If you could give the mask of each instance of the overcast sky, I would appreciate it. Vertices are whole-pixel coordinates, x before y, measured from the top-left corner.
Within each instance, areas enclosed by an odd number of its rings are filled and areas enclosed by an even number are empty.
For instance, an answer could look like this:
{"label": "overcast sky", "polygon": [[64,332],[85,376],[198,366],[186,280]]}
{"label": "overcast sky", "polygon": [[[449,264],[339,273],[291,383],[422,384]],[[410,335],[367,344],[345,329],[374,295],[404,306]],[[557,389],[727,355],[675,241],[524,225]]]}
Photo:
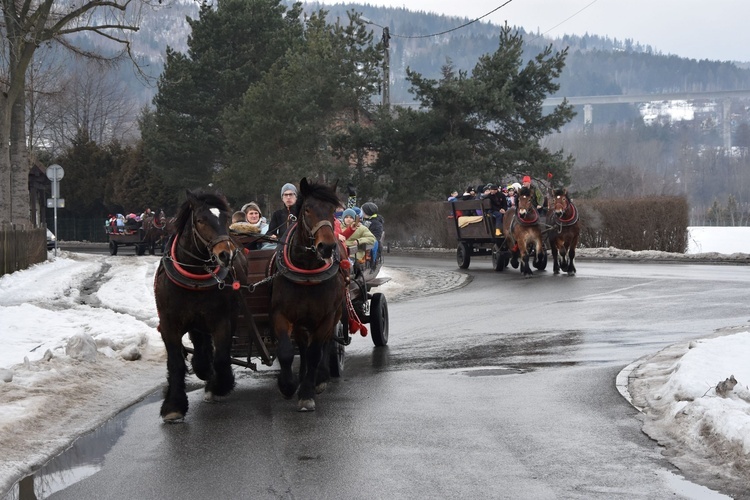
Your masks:
{"label": "overcast sky", "polygon": [[[529,31],[546,33],[554,38],[568,33],[582,35],[586,33],[621,39],[630,38],[664,53],[699,59],[750,61],[750,1],[745,0],[512,0],[485,19],[500,24],[506,21],[511,25],[520,26]],[[508,0],[359,0],[370,5],[390,6],[460,16],[472,19],[482,16],[503,4]],[[335,4],[336,0],[322,0],[322,3]]]}

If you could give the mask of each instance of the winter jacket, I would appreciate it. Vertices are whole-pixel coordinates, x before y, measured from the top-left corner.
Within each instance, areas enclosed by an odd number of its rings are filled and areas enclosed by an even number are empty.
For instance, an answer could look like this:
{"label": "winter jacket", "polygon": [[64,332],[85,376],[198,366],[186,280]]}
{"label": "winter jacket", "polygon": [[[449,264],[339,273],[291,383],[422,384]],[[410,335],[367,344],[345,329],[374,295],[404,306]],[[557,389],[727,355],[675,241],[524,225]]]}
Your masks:
{"label": "winter jacket", "polygon": [[377,241],[381,241],[383,236],[384,228],[384,218],[380,215],[374,213],[372,217],[365,218],[364,223],[375,237]]}
{"label": "winter jacket", "polygon": [[268,230],[266,234],[270,236],[275,235],[280,239],[286,231],[294,223],[289,220],[290,215],[294,215],[296,218],[298,210],[297,205],[294,205],[289,209],[285,206],[272,214],[271,220],[269,223]]}
{"label": "winter jacket", "polygon": [[357,246],[358,250],[357,250],[355,258],[360,261],[364,259],[365,255],[364,249],[360,249],[360,245],[375,245],[376,239],[372,232],[364,225],[361,224],[354,229],[347,227],[342,230],[342,234],[347,238],[345,244],[348,247]]}

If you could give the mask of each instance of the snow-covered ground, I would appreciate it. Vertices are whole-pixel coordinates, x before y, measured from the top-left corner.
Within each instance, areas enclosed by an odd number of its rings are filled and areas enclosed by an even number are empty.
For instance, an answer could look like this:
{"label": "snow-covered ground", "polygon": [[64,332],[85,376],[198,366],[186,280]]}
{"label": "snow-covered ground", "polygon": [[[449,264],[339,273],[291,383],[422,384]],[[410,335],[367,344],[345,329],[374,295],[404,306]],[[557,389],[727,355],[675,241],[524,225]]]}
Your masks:
{"label": "snow-covered ground", "polygon": [[[165,354],[156,328],[158,321],[153,298],[153,275],[159,260],[155,256],[132,259],[64,252],[46,262],[0,278],[0,395],[0,492],[6,491],[13,482],[68,446],[76,436],[92,428],[155,389],[165,378]],[[665,436],[699,452],[706,448],[729,450],[736,464],[746,466],[750,455],[750,392],[745,385],[750,382],[750,331],[740,330],[716,338],[713,332],[706,332],[707,339],[667,348],[648,363],[636,363],[625,372],[620,387],[636,406],[644,407],[648,419],[645,429],[657,437]],[[610,248],[581,250],[580,255],[641,259],[689,259],[705,257],[706,252],[713,259],[748,261],[750,250],[750,228],[691,228],[691,241],[688,255],[622,251]],[[384,268],[383,273],[394,280],[379,289],[391,298],[408,292],[402,271]],[[722,395],[715,385],[733,374],[739,384]]]}

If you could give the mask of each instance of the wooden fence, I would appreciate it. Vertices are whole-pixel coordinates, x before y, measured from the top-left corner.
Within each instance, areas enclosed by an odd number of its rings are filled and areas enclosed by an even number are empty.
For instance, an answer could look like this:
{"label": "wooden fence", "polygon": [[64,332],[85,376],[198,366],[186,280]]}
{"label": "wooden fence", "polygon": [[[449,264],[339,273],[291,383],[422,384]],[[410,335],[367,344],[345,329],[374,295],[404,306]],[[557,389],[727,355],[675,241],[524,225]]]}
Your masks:
{"label": "wooden fence", "polygon": [[47,258],[46,237],[46,228],[22,229],[16,229],[14,225],[5,225],[0,228],[0,276],[25,269],[36,263],[44,262]]}

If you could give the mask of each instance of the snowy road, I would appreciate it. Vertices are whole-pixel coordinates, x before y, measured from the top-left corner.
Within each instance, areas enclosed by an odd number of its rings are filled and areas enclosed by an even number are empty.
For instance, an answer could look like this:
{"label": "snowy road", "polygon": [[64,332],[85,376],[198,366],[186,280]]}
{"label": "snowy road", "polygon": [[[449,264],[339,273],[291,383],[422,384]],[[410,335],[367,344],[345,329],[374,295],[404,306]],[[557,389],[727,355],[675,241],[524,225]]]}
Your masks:
{"label": "snowy road", "polygon": [[[487,261],[476,260],[469,272],[457,273],[453,258],[423,259],[390,256],[387,263],[396,273],[408,272],[421,281],[439,275],[455,285],[470,277],[467,285],[448,294],[419,297],[407,285],[390,289],[391,339],[387,350],[374,350],[368,339],[356,339],[348,352],[346,377],[320,397],[320,409],[310,416],[297,415],[291,403],[278,397],[272,377],[253,375],[241,376],[237,392],[220,405],[200,404],[200,392],[191,393],[191,410],[185,425],[163,427],[158,420],[159,395],[135,407],[126,418],[113,420],[117,441],[92,462],[97,465],[79,481],[56,494],[55,498],[123,498],[182,495],[188,497],[222,491],[229,497],[252,491],[255,498],[302,497],[353,498],[363,491],[377,492],[370,497],[406,498],[460,496],[534,498],[588,498],[594,496],[629,498],[716,498],[710,491],[682,479],[660,454],[660,448],[641,433],[638,414],[616,391],[613,378],[628,362],[679,341],[706,336],[715,329],[747,322],[744,306],[750,298],[750,271],[747,267],[689,265],[580,263],[577,278],[553,277],[549,272],[524,281],[516,272],[495,274]],[[731,482],[719,480],[711,487],[739,497]],[[420,287],[439,288],[439,282],[420,282]],[[48,483],[65,473],[59,471],[47,475]],[[189,481],[194,476],[217,478],[210,481]],[[703,463],[706,472],[714,472],[713,466]],[[215,457],[206,463],[204,453]]]}

